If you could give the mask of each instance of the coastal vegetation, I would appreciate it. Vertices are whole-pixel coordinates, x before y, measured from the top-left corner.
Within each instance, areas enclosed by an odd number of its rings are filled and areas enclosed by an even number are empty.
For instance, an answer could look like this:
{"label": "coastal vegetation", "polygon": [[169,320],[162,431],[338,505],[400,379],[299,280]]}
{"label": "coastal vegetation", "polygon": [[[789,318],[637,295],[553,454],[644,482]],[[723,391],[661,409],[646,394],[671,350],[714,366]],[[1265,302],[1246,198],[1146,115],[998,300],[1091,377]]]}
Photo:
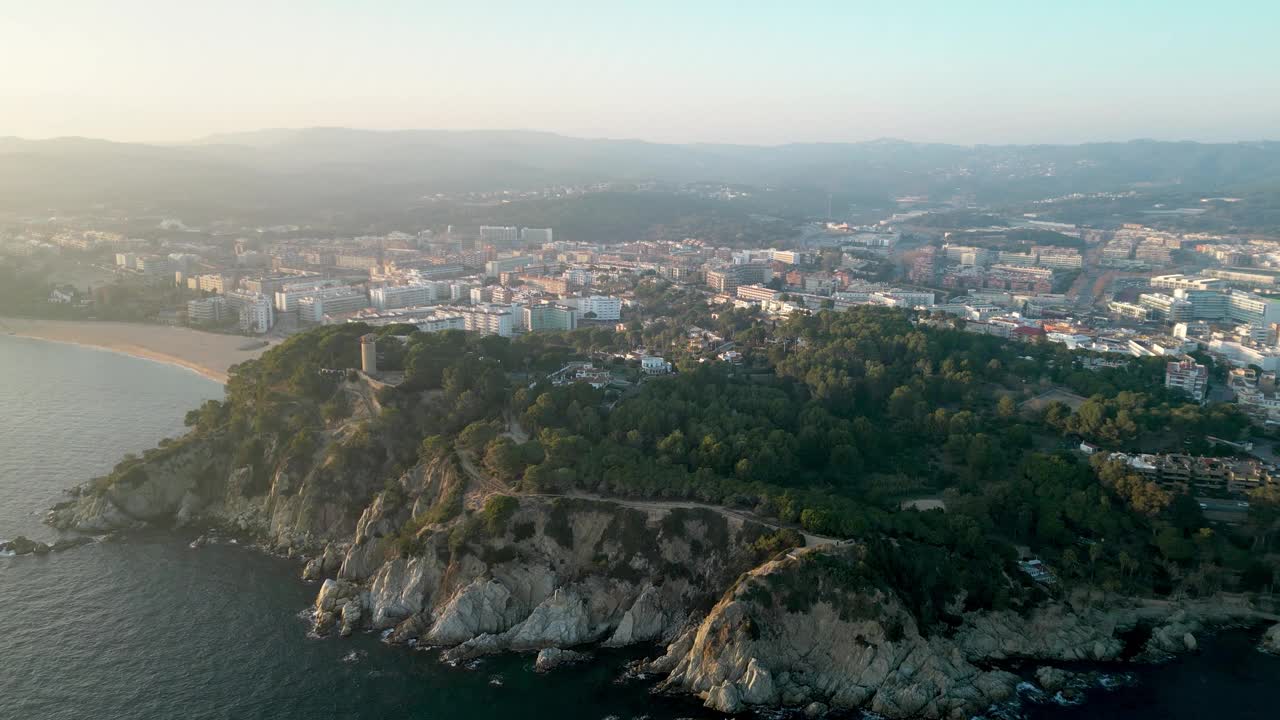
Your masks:
{"label": "coastal vegetation", "polygon": [[[1250,552],[1252,536],[1212,529],[1195,504],[1135,477],[1122,464],[1089,463],[1070,450],[1083,439],[1111,448],[1179,449],[1205,435],[1240,438],[1249,422],[1229,405],[1196,405],[1164,390],[1157,362],[1139,358],[1120,367],[1087,368],[1085,357],[1052,345],[1013,345],[893,309],[864,308],[797,317],[769,328],[733,311],[711,316],[692,309],[687,320],[742,337],[746,364],[682,362],[672,377],[647,379],[620,395],[581,384],[555,386],[539,379],[574,357],[622,343],[681,344],[666,321],[616,334],[591,329],[510,339],[357,324],[321,328],[295,336],[255,361],[233,368],[225,401],[211,401],[187,416],[194,434],[214,437],[253,473],[249,487],[264,490],[271,470],[289,462],[327,477],[395,477],[416,465],[460,452],[513,493],[580,493],[640,499],[679,499],[724,506],[813,534],[844,538],[891,537],[936,569],[939,594],[963,586],[973,607],[1003,607],[1022,598],[1029,587],[1012,565],[1020,547],[1049,561],[1063,585],[1088,584],[1127,593],[1192,593],[1269,585],[1270,576]],[[404,382],[375,391],[349,381],[362,333],[378,332],[389,369],[403,371]],[[457,487],[400,531],[404,549],[422,528],[465,513]],[[1039,406],[1023,400],[1048,387],[1089,395],[1074,410],[1058,401]],[[479,515],[491,532],[506,526],[511,501],[499,495]],[[899,509],[915,497],[941,498],[946,512]],[[107,482],[129,482],[132,464],[125,462]]]}

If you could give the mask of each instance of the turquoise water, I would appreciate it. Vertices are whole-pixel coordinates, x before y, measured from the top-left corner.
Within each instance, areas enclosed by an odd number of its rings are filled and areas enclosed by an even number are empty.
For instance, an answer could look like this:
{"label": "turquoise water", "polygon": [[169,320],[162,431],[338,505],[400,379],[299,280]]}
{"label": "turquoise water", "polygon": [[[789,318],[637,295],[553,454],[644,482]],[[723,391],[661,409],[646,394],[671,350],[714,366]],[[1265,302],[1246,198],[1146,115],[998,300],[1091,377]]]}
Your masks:
{"label": "turquoise water", "polygon": [[[298,581],[296,564],[229,545],[190,550],[185,538],[148,532],[122,541],[97,544],[46,557],[0,557],[0,720],[116,720],[221,719],[548,718],[566,719],[706,717],[694,701],[653,698],[644,682],[618,680],[625,657],[610,654],[591,666],[535,676],[528,655],[490,658],[469,669],[441,666],[431,653],[386,646],[373,637],[312,639],[299,613],[311,603],[316,587]],[[185,411],[222,392],[219,385],[183,369],[96,350],[0,335],[0,536],[52,537],[39,519],[64,488],[106,471],[126,452],[137,452],[181,431]],[[1021,711],[1031,718],[1251,718],[1274,717],[1273,693],[1280,681],[1280,660],[1251,652],[1248,637],[1232,636],[1208,645],[1204,654],[1141,673],[1138,687],[1100,693],[1084,708],[1026,707]]]}

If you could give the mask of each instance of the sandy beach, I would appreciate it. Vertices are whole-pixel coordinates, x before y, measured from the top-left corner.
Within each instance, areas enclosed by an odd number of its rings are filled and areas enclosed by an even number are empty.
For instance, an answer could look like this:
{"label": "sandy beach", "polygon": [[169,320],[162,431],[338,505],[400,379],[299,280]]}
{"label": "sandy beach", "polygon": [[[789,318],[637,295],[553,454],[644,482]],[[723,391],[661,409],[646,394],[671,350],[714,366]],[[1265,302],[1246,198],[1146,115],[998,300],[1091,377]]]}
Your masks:
{"label": "sandy beach", "polygon": [[99,348],[188,368],[216,381],[226,383],[230,366],[260,356],[268,347],[245,350],[241,348],[256,344],[257,340],[249,337],[209,333],[182,327],[114,322],[37,320],[14,318],[0,318],[0,333]]}

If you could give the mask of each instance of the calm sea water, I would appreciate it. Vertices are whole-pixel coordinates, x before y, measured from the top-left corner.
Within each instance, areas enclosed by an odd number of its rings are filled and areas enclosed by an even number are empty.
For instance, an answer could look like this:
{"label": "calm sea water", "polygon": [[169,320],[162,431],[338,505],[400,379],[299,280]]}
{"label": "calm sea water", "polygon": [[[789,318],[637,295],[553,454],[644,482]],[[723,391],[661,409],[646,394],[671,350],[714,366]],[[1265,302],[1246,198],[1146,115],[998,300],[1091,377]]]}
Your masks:
{"label": "calm sea water", "polygon": [[[431,654],[383,645],[374,637],[311,639],[299,614],[312,601],[316,587],[299,582],[295,564],[229,545],[190,550],[184,539],[157,532],[44,557],[0,558],[0,720],[339,719],[434,718],[549,718],[566,719],[707,717],[693,702],[651,698],[644,683],[616,681],[624,658],[613,654],[590,666],[536,676],[526,655],[487,659],[472,669],[442,667]],[[221,386],[180,368],[84,348],[0,335],[0,536],[52,537],[39,518],[65,487],[108,470],[123,453],[140,451],[181,430],[184,411],[221,394]],[[1274,691],[1280,681],[1280,660],[1253,653],[1246,636],[1230,636],[1209,644],[1204,654],[1141,673],[1138,687],[1099,693],[1084,708],[1024,707],[1027,717],[1079,720],[1086,718],[1274,718]]]}

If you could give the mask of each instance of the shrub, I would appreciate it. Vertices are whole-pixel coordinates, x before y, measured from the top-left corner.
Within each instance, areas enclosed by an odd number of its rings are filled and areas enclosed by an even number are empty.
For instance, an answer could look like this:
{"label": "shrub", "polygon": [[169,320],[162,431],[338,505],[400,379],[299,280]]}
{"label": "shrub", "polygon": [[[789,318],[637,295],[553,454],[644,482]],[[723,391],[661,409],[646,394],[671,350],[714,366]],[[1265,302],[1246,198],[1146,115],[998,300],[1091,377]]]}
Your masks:
{"label": "shrub", "polygon": [[516,498],[506,495],[492,495],[486,499],[482,514],[488,531],[491,536],[497,537],[505,534],[506,525],[511,516],[519,509],[519,502]]}

